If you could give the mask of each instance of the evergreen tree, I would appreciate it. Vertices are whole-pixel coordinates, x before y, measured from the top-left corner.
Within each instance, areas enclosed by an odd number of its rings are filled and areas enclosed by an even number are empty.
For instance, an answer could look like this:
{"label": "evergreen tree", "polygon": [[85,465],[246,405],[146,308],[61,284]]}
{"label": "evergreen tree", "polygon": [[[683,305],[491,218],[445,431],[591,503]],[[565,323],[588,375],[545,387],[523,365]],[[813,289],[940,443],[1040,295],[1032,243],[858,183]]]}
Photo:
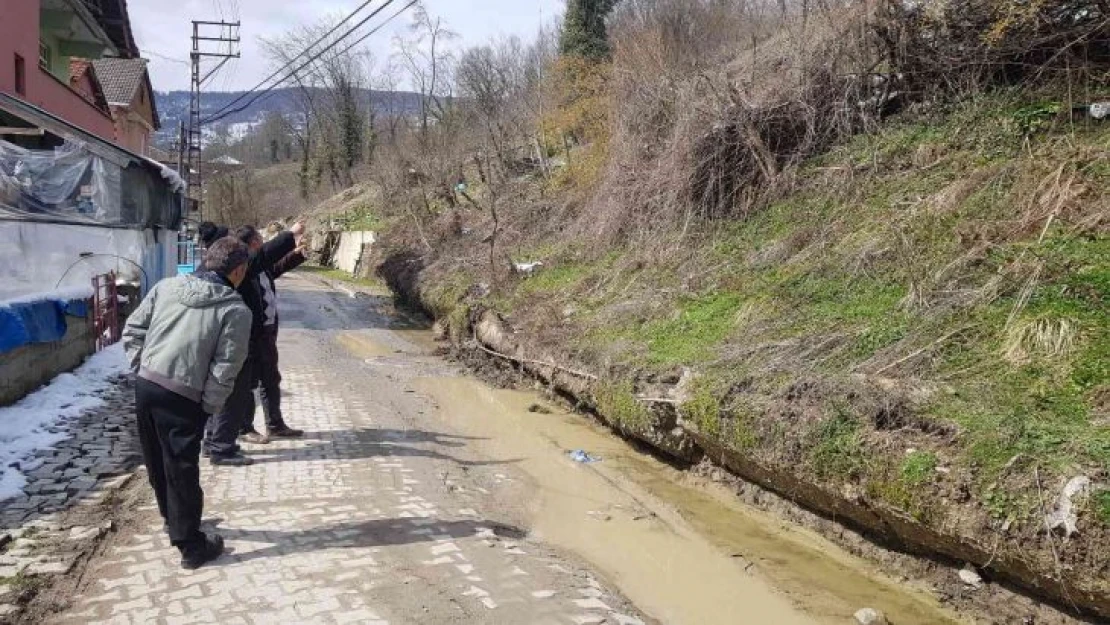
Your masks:
{"label": "evergreen tree", "polygon": [[578,56],[593,60],[607,59],[610,53],[605,22],[606,17],[619,0],[568,0],[563,29],[560,40],[560,53],[569,56]]}

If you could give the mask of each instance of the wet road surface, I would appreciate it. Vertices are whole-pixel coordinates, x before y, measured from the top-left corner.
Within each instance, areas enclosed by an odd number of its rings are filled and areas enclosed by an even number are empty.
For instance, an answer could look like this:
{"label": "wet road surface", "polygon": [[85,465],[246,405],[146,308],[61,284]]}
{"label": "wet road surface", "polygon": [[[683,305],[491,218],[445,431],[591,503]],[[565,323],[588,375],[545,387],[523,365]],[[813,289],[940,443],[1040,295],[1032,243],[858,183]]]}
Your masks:
{"label": "wet road surface", "polygon": [[[528,412],[536,395],[493,389],[467,377],[461,369],[434,355],[429,332],[405,323],[385,297],[358,294],[298,272],[279,283],[282,312],[281,350],[286,421],[308,431],[305,439],[246,447],[256,464],[249,467],[202,467],[208,525],[227,539],[229,554],[196,572],[184,572],[164,535],[152,501],[142,509],[139,530],[117,539],[87,567],[90,582],[58,623],[545,623],[769,623],[846,622],[860,598],[810,587],[813,596],[773,584],[746,560],[724,552],[686,523],[670,502],[659,500],[629,476],[667,480],[665,465],[638,456],[621,441],[550,403],[551,415]],[[607,457],[595,466],[573,463],[564,452],[580,444]],[[879,593],[928,614],[927,605],[875,585]],[[723,506],[725,524],[754,523],[750,518],[731,517]],[[767,539],[763,548],[778,553],[785,548]],[[876,583],[862,575],[860,585]]]}

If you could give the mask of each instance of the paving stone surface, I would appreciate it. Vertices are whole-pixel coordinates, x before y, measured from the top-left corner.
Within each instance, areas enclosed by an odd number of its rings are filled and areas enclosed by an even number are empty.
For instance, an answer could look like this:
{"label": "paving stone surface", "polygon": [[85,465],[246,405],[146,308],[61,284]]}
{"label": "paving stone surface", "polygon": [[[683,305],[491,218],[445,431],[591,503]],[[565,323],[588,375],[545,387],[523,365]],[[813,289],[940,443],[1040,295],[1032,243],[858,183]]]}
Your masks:
{"label": "paving stone surface", "polygon": [[116,386],[105,392],[103,405],[79,417],[54,424],[50,430],[68,435],[51,449],[45,449],[19,464],[28,481],[21,495],[0,502],[0,623],[11,621],[22,611],[19,586],[13,579],[48,578],[69,573],[79,553],[97,541],[109,529],[99,521],[99,507],[124,484],[141,461],[133,419],[133,388],[128,380],[122,378]]}
{"label": "paving stone surface", "polygon": [[283,327],[281,340],[287,421],[309,431],[304,439],[248,448],[256,463],[249,467],[202,467],[207,525],[225,537],[230,552],[213,564],[189,573],[180,568],[178,554],[169,546],[152,503],[146,508],[141,532],[118,540],[86,573],[93,582],[55,622],[76,624],[293,623],[614,623],[634,625],[643,618],[587,568],[526,535],[500,511],[520,505],[518,489],[498,487],[515,481],[512,464],[470,456],[464,439],[436,433],[420,417],[432,411],[429,400],[407,390],[408,381],[444,365],[432,359],[364,358],[341,347],[338,333],[361,332],[389,342],[400,339],[383,329],[391,321],[364,299],[350,297],[301,278],[282,281]]}
{"label": "paving stone surface", "polygon": [[125,378],[103,395],[106,404],[77,418],[56,424],[47,430],[64,433],[68,436],[50,449],[43,450],[21,464],[20,469],[29,478],[22,495],[0,502],[0,535],[24,528],[37,521],[56,519],[58,514],[76,505],[103,498],[118,482],[110,479],[129,474],[141,461],[141,453],[137,445],[133,414],[133,387]]}

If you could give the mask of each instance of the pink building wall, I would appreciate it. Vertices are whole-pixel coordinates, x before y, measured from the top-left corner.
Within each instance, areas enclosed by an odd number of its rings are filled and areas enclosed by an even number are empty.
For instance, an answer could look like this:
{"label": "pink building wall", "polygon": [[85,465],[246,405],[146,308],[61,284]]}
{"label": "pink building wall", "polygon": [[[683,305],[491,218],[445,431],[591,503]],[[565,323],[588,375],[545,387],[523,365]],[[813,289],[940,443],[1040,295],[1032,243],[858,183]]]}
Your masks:
{"label": "pink building wall", "polygon": [[115,119],[115,134],[117,144],[136,153],[147,155],[151,131],[139,121],[130,118],[130,110],[124,107],[111,106]]}
{"label": "pink building wall", "polygon": [[[39,67],[39,35],[40,29],[38,0],[0,0],[0,91],[27,101],[79,127],[108,141],[115,142],[115,129],[110,115],[91,104],[67,85]],[[15,74],[15,54],[23,56],[25,72],[25,94],[16,93]]]}

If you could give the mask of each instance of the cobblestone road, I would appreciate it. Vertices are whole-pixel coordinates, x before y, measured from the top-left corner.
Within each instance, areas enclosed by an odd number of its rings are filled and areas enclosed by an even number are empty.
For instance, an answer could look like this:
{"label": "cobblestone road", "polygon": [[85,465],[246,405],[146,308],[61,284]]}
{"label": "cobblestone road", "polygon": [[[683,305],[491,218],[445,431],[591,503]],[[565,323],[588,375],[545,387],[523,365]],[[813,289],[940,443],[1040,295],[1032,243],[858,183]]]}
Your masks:
{"label": "cobblestone road", "polygon": [[202,466],[207,522],[227,539],[231,553],[194,573],[180,570],[178,555],[170,547],[152,505],[145,508],[140,533],[120,538],[88,567],[88,584],[69,612],[57,616],[58,623],[504,623],[641,623],[639,615],[581,565],[529,538],[523,527],[529,495],[510,458],[481,458],[469,451],[466,439],[436,432],[431,401],[411,391],[410,382],[419,376],[452,372],[389,329],[384,300],[346,295],[305,277],[282,280],[283,332],[281,342],[288,422],[309,431],[305,439],[249,449],[257,464],[246,468]]}

